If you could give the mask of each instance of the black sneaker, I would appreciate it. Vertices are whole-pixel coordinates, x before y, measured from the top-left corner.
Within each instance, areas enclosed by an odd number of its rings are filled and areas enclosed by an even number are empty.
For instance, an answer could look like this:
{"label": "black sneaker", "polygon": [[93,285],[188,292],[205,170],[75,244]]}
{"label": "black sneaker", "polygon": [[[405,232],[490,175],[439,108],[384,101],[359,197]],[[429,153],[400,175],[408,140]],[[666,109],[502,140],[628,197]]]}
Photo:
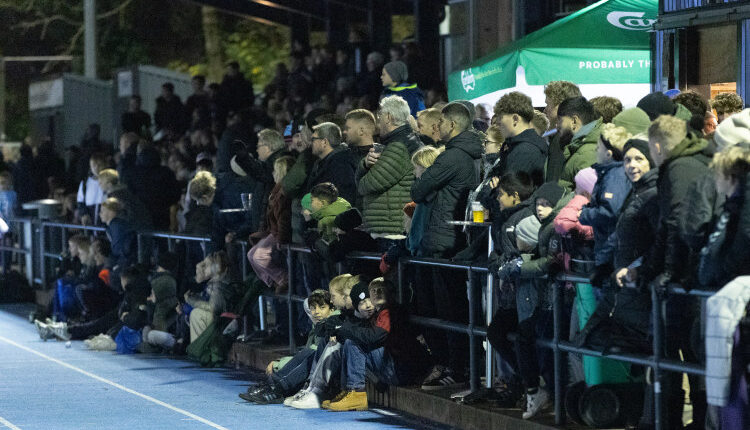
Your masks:
{"label": "black sneaker", "polygon": [[464,385],[464,381],[460,380],[453,372],[450,368],[440,368],[436,367],[430,375],[422,384],[421,389],[425,391],[433,391],[448,388],[456,388]]}
{"label": "black sneaker", "polygon": [[262,382],[257,384],[249,386],[246,392],[249,395],[253,395],[266,389],[269,385],[267,382]]}
{"label": "black sneaker", "polygon": [[248,395],[252,402],[259,404],[279,404],[283,402],[284,398],[281,394],[275,390],[273,386],[266,386],[264,389],[252,395]]}

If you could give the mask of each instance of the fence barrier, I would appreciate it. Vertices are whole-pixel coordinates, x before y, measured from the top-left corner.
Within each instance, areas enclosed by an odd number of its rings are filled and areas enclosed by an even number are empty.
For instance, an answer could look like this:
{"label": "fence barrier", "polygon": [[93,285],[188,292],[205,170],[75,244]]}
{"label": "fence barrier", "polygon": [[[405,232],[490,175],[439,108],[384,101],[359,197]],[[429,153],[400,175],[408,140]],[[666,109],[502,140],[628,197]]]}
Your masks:
{"label": "fence barrier", "polygon": [[[577,346],[566,340],[561,332],[563,315],[561,290],[566,282],[589,283],[589,278],[571,274],[560,274],[557,278],[552,291],[553,333],[552,339],[538,339],[538,345],[552,350],[554,359],[554,409],[556,426],[565,425],[566,414],[563,408],[564,390],[567,382],[562,380],[566,357],[563,353],[572,353],[600,357],[652,368],[655,409],[655,429],[661,430],[664,424],[661,419],[663,409],[662,380],[665,372],[676,372],[705,376],[705,368],[699,364],[667,359],[663,355],[664,334],[664,303],[666,295],[687,295],[705,300],[712,295],[712,291],[693,290],[687,291],[674,284],[660,289],[651,287],[651,318],[660,324],[653,324],[652,355],[624,353],[605,354],[601,351]],[[412,265],[460,270],[464,270],[468,273],[467,288],[469,311],[467,324],[435,318],[412,316],[410,321],[419,326],[464,334],[469,337],[470,388],[473,392],[480,387],[480,377],[476,362],[477,337],[486,341],[485,356],[485,386],[492,387],[493,353],[486,338],[487,326],[477,324],[476,277],[471,275],[475,273],[485,273],[488,281],[493,279],[486,266],[440,259],[400,257],[397,264],[397,298],[402,304],[404,300],[404,266]],[[5,253],[22,255],[28,280],[47,287],[47,267],[44,259],[61,259],[60,254],[48,249],[47,231],[60,230],[61,251],[65,249],[69,230],[80,230],[95,233],[105,232],[105,228],[30,219],[16,219],[12,223],[18,236],[18,246],[9,246],[4,241],[0,247],[4,271],[8,266]],[[294,331],[294,303],[304,302],[305,297],[293,294],[295,271],[295,254],[311,253],[311,249],[298,245],[285,245],[289,287],[286,294],[265,293],[259,297],[260,328],[265,330],[265,300],[276,299],[286,302],[289,322],[289,349],[292,354],[296,351]],[[139,261],[143,262],[145,237],[167,239],[168,250],[174,250],[175,241],[211,242],[208,237],[160,232],[139,232],[137,236]],[[493,296],[494,283],[486,285],[485,297],[487,322],[494,315]],[[380,261],[380,255],[372,253],[352,253],[346,257],[351,260]],[[248,273],[245,255],[250,244],[238,241],[242,251],[242,276],[244,281]],[[242,332],[247,333],[247,319]],[[341,273],[341,263],[337,269]]]}

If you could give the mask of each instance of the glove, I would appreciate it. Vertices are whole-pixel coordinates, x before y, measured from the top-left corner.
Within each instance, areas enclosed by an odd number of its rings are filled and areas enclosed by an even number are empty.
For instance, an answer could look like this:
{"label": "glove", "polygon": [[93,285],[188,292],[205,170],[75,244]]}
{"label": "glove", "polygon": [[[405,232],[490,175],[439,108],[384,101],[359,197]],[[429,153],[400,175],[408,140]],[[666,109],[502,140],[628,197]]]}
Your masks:
{"label": "glove", "polygon": [[523,260],[519,257],[505,263],[499,270],[498,273],[499,278],[504,281],[511,281],[519,276],[521,267]]}
{"label": "glove", "polygon": [[594,273],[591,275],[590,280],[591,284],[596,287],[601,288],[606,280],[609,278],[614,270],[613,266],[610,264],[604,264],[595,267]]}
{"label": "glove", "polygon": [[320,233],[315,229],[309,229],[303,233],[303,239],[305,244],[311,249],[315,250],[315,243],[320,237]]}

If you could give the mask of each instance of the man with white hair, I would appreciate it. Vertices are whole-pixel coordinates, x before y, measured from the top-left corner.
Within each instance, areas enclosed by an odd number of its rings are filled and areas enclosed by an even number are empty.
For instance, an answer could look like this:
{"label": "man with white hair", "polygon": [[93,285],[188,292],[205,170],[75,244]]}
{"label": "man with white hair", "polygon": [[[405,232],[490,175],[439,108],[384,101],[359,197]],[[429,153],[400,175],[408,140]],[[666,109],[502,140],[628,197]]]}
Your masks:
{"label": "man with white hair", "polygon": [[385,249],[391,239],[404,239],[403,230],[403,207],[411,201],[410,192],[414,177],[414,171],[411,161],[412,154],[423,145],[408,123],[410,112],[409,106],[405,100],[398,96],[390,96],[381,100],[376,120],[381,139],[380,146],[374,146],[358,166],[357,173],[357,193],[363,197],[363,215],[367,230]]}

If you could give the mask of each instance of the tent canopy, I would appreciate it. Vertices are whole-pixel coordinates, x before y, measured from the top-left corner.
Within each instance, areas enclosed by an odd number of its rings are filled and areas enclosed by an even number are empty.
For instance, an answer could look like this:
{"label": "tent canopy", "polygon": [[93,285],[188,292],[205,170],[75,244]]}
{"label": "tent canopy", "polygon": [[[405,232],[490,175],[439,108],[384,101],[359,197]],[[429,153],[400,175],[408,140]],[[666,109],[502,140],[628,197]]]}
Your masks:
{"label": "tent canopy", "polygon": [[649,91],[650,75],[650,40],[649,31],[656,20],[658,11],[658,0],[603,0],[553,23],[471,64],[468,68],[452,73],[449,78],[448,87],[450,100],[467,99],[476,102],[493,102],[504,93],[514,90],[526,91],[533,99],[535,106],[544,106],[543,85],[554,80],[567,80],[578,84],[585,96],[590,97],[593,92],[615,96],[621,95],[627,98],[623,102],[627,106],[633,97],[641,97]]}

